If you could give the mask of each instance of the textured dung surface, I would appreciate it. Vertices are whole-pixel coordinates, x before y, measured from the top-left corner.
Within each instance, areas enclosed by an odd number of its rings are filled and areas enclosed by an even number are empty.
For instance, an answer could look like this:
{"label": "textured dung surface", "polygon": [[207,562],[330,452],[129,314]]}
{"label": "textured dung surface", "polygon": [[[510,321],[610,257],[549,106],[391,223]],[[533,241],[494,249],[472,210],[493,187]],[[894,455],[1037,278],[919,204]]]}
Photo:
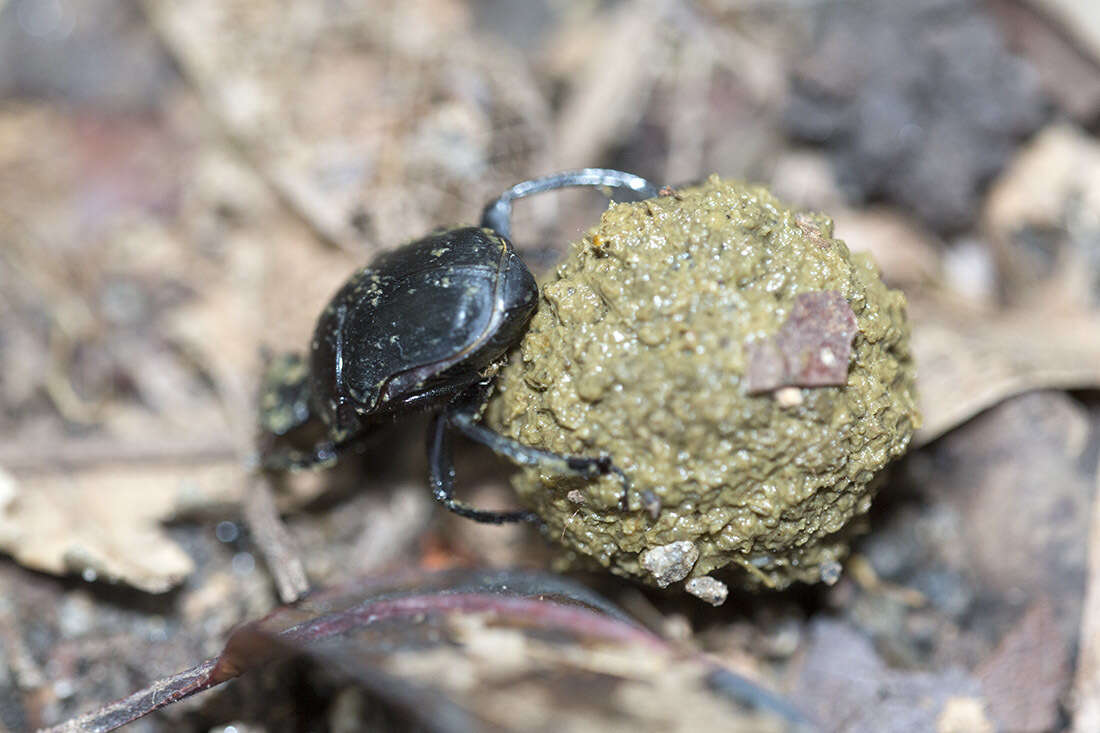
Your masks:
{"label": "textured dung surface", "polygon": [[[645,550],[686,539],[700,552],[691,574],[698,578],[731,563],[745,569],[735,582],[783,587],[795,580],[815,582],[846,552],[845,526],[869,507],[876,473],[905,450],[918,421],[903,295],[884,287],[872,263],[831,237],[831,223],[823,217],[788,210],[764,189],[712,178],[705,185],[637,204],[614,204],[543,287],[539,309],[521,346],[502,375],[485,417],[492,427],[527,444],[566,453],[610,455],[632,480],[627,512],[621,511],[622,485],[610,476],[594,483],[525,469],[515,477],[517,491],[548,523],[547,535],[563,544],[568,558],[583,564],[586,557],[618,573],[654,582],[639,562]],[[790,316],[800,294],[839,292],[858,323],[845,386],[800,387],[780,401],[772,392],[750,396],[744,383],[749,345],[774,337]]]}

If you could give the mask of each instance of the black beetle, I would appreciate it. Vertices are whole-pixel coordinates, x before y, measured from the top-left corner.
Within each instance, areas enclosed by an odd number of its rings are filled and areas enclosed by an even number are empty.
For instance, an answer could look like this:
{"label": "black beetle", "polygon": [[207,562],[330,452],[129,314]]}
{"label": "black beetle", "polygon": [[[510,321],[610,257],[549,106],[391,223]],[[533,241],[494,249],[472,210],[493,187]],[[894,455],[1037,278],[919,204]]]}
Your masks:
{"label": "black beetle", "polygon": [[454,471],[447,428],[452,427],[519,465],[538,465],[552,471],[592,477],[613,472],[626,479],[608,457],[563,456],[519,444],[484,427],[477,421],[496,368],[523,336],[538,301],[537,283],[509,241],[512,200],[563,187],[588,186],[624,189],[644,199],[657,196],[660,188],[635,175],[607,169],[582,169],[529,180],[514,186],[484,208],[480,226],[439,231],[383,254],[354,274],[336,293],[317,321],[308,359],[289,355],[273,362],[264,381],[260,423],[270,434],[281,435],[319,417],[327,436],[309,452],[269,453],[263,460],[264,468],[283,469],[329,463],[371,428],[396,415],[418,409],[436,409],[428,435],[430,481],[435,498],[454,513],[482,522],[538,521],[536,515],[526,511],[498,512],[475,509],[453,498]]}

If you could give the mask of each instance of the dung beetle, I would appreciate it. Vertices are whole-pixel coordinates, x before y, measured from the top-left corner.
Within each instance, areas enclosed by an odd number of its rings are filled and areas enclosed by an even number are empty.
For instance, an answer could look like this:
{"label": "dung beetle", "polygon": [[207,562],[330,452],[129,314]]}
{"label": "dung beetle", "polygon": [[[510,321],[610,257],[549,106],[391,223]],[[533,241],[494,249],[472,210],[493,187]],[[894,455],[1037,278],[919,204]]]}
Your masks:
{"label": "dung beetle", "polygon": [[626,483],[626,477],[606,455],[593,457],[560,455],[520,444],[481,425],[478,417],[491,389],[492,377],[510,349],[521,341],[539,300],[536,280],[509,242],[512,201],[523,197],[565,187],[586,186],[622,189],[641,199],[658,196],[659,187],[635,175],[608,169],[581,169],[529,180],[513,186],[484,208],[480,226],[438,231],[380,255],[356,273],[338,290],[319,317],[307,357],[288,355],[274,361],[265,377],[261,401],[261,426],[276,437],[318,420],[326,435],[308,451],[270,451],[262,460],[264,468],[278,470],[330,464],[371,429],[392,418],[416,410],[434,410],[428,434],[429,478],[434,497],[452,512],[480,522],[539,521],[536,515],[527,511],[498,512],[475,509],[453,497],[454,471],[448,431],[453,428],[520,466],[538,466],[553,472],[592,478],[614,472]]}

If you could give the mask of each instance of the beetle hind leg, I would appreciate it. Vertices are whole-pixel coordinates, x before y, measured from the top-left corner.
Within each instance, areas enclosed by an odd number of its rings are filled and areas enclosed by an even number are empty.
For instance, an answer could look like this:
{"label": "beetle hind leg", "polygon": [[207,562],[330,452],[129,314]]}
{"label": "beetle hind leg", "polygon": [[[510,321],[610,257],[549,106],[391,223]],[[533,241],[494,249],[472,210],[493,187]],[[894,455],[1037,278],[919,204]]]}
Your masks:
{"label": "beetle hind leg", "polygon": [[561,475],[572,475],[592,479],[611,474],[618,477],[623,486],[620,506],[625,512],[628,508],[629,479],[623,471],[613,464],[611,457],[606,455],[591,456],[564,455],[525,445],[485,427],[478,419],[478,411],[473,402],[460,402],[446,409],[442,419],[473,441],[483,444],[495,453],[509,460],[516,465],[526,467],[536,467]]}
{"label": "beetle hind leg", "polygon": [[430,480],[434,498],[449,510],[468,519],[484,523],[500,524],[523,521],[538,523],[542,520],[532,512],[524,510],[510,511],[496,511],[476,509],[453,497],[455,471],[450,447],[449,430],[449,421],[447,413],[439,413],[433,417],[428,436],[428,456]]}
{"label": "beetle hind leg", "polygon": [[528,446],[506,437],[482,425],[471,412],[459,409],[447,413],[449,423],[473,441],[483,444],[497,454],[522,467],[539,467],[553,473],[578,476],[591,479],[610,474],[616,474],[625,485],[629,483],[625,473],[615,466],[608,455],[590,456],[564,455]]}

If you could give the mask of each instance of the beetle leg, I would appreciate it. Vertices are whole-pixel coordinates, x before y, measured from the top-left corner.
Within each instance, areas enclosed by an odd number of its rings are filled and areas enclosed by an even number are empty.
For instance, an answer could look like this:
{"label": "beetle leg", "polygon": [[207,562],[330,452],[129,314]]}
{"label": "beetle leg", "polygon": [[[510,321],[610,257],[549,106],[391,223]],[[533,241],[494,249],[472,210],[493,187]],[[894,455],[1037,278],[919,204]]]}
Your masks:
{"label": "beetle leg", "polygon": [[625,511],[628,507],[627,499],[630,483],[625,473],[613,464],[610,456],[604,455],[594,457],[559,454],[525,445],[489,429],[478,421],[478,410],[473,403],[464,403],[460,400],[444,412],[444,419],[468,438],[484,445],[497,454],[520,466],[537,467],[552,473],[578,476],[591,479],[614,473],[623,484],[623,494],[620,500],[621,508]]}
{"label": "beetle leg", "polygon": [[445,413],[437,413],[432,419],[428,435],[428,457],[430,481],[434,498],[451,511],[459,515],[479,522],[497,524],[522,521],[537,523],[541,520],[532,512],[523,510],[502,512],[476,509],[454,498],[453,494],[455,473],[449,438],[449,423]]}
{"label": "beetle leg", "polygon": [[587,168],[558,173],[522,182],[511,187],[498,198],[487,205],[482,213],[481,226],[492,229],[505,238],[510,238],[512,200],[560,188],[586,186],[621,189],[634,193],[639,200],[658,196],[661,187],[636,175],[611,169]]}

